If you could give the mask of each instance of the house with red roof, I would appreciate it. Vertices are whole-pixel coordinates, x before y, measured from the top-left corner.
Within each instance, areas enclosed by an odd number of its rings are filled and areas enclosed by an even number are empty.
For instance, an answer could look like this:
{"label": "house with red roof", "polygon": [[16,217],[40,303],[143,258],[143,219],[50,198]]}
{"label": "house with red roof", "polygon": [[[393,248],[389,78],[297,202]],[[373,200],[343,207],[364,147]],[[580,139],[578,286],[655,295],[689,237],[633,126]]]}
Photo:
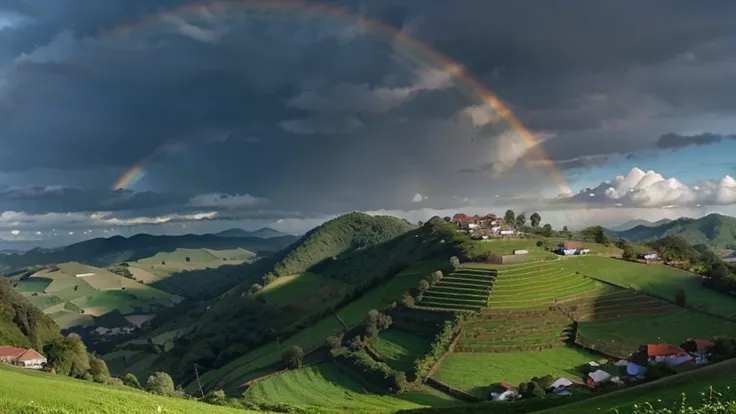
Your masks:
{"label": "house with red roof", "polygon": [[680,347],[675,345],[667,344],[647,344],[647,351],[648,357],[656,362],[664,362],[670,365],[679,365],[685,362],[691,361],[693,357]]}
{"label": "house with red roof", "polygon": [[47,363],[46,357],[31,348],[27,349],[9,346],[0,346],[0,362],[32,369],[39,369],[43,367],[43,365]]}

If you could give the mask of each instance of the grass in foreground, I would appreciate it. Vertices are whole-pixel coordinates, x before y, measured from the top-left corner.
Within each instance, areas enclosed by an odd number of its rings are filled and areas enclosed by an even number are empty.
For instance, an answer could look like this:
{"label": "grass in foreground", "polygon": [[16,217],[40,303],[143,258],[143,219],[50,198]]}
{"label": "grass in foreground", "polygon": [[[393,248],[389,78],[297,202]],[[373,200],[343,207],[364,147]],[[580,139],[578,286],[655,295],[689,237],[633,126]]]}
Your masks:
{"label": "grass in foreground", "polygon": [[685,271],[660,264],[643,264],[605,258],[589,256],[572,258],[563,261],[565,268],[574,271],[578,271],[582,274],[593,277],[625,287],[630,287],[657,296],[664,297],[673,301],[678,290],[683,289],[686,293],[687,303],[696,307],[701,307],[709,312],[720,315],[736,317],[736,301],[726,295],[703,287],[699,276]]}
{"label": "grass in foreground", "polygon": [[0,366],[0,412],[9,414],[18,413],[71,414],[108,414],[124,412],[134,414],[167,413],[245,413],[249,411],[232,409],[205,404],[194,401],[157,396],[125,387],[115,387],[105,386],[86,381],[40,372],[36,372]]}
{"label": "grass in foreground", "polygon": [[363,412],[367,413],[384,412],[392,412],[399,409],[419,408],[429,403],[433,405],[445,405],[458,402],[432,394],[422,394],[422,392],[406,393],[409,395],[383,396],[367,393],[360,384],[346,374],[339,371],[332,363],[323,363],[314,366],[284,373],[252,385],[245,394],[246,398],[254,402],[262,401],[283,403],[298,406],[307,406],[333,409],[342,412]]}
{"label": "grass in foreground", "polygon": [[438,380],[484,399],[488,396],[489,386],[499,382],[508,382],[516,385],[535,376],[551,375],[555,377],[563,376],[572,380],[582,376],[577,369],[592,360],[597,360],[601,357],[577,348],[565,347],[560,347],[547,350],[537,351],[523,351],[496,353],[454,353],[448,356],[433,377]]}

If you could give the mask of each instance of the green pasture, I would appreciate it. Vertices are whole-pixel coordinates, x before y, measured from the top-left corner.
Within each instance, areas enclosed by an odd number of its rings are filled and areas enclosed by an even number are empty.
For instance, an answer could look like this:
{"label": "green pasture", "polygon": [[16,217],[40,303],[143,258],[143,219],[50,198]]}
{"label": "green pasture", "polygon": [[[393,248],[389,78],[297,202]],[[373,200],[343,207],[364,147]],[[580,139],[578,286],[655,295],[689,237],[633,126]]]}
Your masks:
{"label": "green pasture", "polygon": [[371,348],[381,357],[381,361],[385,362],[393,369],[406,372],[411,370],[414,365],[414,361],[424,356],[429,351],[431,343],[428,339],[397,329],[391,328],[381,332],[378,336],[371,344]]}

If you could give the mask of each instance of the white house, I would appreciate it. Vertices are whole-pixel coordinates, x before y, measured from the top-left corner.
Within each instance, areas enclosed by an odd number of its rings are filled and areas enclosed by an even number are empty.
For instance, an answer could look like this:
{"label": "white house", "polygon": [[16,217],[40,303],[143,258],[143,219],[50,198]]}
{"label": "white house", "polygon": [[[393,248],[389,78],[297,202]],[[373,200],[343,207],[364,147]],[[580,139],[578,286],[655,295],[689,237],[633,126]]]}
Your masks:
{"label": "white house", "polygon": [[502,235],[513,235],[515,234],[515,230],[501,230],[500,233]]}
{"label": "white house", "polygon": [[658,258],[658,254],[653,252],[652,252],[641,255],[640,257],[645,260],[657,260]]}
{"label": "white house", "polygon": [[524,250],[520,249],[519,250],[515,250],[513,251],[514,255],[524,255],[528,254],[528,250]]}
{"label": "white house", "polygon": [[468,229],[474,229],[478,227],[478,224],[474,223],[468,223],[468,226],[467,224]]}
{"label": "white house", "polygon": [[83,273],[81,274],[76,274],[76,276],[77,278],[93,276],[96,274],[94,273]]}
{"label": "white house", "polygon": [[0,346],[0,362],[7,363],[31,369],[40,369],[48,361],[45,357],[33,349],[27,349],[8,346]]}

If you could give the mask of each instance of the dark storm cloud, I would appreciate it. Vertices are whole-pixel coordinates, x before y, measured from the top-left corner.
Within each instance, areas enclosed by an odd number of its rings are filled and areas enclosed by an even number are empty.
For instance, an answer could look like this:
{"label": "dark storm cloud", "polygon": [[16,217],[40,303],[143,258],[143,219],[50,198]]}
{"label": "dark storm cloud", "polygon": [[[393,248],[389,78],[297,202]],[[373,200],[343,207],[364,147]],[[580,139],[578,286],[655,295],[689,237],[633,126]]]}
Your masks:
{"label": "dark storm cloud", "polygon": [[[23,24],[0,30],[0,117],[0,182],[27,188],[65,185],[60,194],[2,195],[3,208],[27,211],[115,211],[122,217],[194,212],[189,200],[198,195],[237,194],[268,200],[268,206],[241,213],[263,219],[337,213],[355,209],[416,208],[410,201],[416,193],[427,196],[422,208],[479,194],[522,188],[535,193],[550,184],[549,170],[516,165],[530,160],[527,145],[518,146],[505,122],[479,112],[469,118],[465,110],[481,103],[465,81],[436,71],[431,58],[366,28],[321,18],[270,19],[237,12],[166,17],[146,27],[132,24],[146,15],[186,3],[172,0],[0,0],[0,5],[27,17]],[[708,7],[683,1],[611,2],[560,1],[548,7],[537,2],[470,0],[457,3],[437,1],[330,1],[366,18],[379,19],[456,60],[511,107],[523,123],[537,133],[556,136],[540,144],[561,170],[583,170],[609,163],[615,155],[658,148],[657,137],[669,131],[688,130],[688,126],[673,123],[708,114],[732,115],[736,106],[736,73],[732,59],[736,54],[736,3],[727,0],[708,3]],[[134,188],[140,192],[108,193],[114,177],[143,160],[145,176]],[[109,29],[122,26],[131,28],[112,35]],[[112,179],[82,180],[79,175]],[[229,211],[219,217],[233,217],[240,213]]]}
{"label": "dark storm cloud", "polygon": [[70,212],[116,211],[179,207],[185,204],[189,200],[186,196],[148,192],[134,192],[126,190],[120,190],[112,191],[64,187],[58,186],[31,186],[27,187],[9,187],[0,189],[0,203],[4,210],[15,211],[21,211],[31,214],[41,214],[49,212],[63,213]]}
{"label": "dark storm cloud", "polygon": [[668,133],[661,136],[657,142],[657,147],[663,149],[673,149],[682,148],[690,146],[703,146],[718,143],[725,139],[736,139],[736,135],[725,135],[705,132],[707,133],[692,135],[685,135],[674,133]]}

